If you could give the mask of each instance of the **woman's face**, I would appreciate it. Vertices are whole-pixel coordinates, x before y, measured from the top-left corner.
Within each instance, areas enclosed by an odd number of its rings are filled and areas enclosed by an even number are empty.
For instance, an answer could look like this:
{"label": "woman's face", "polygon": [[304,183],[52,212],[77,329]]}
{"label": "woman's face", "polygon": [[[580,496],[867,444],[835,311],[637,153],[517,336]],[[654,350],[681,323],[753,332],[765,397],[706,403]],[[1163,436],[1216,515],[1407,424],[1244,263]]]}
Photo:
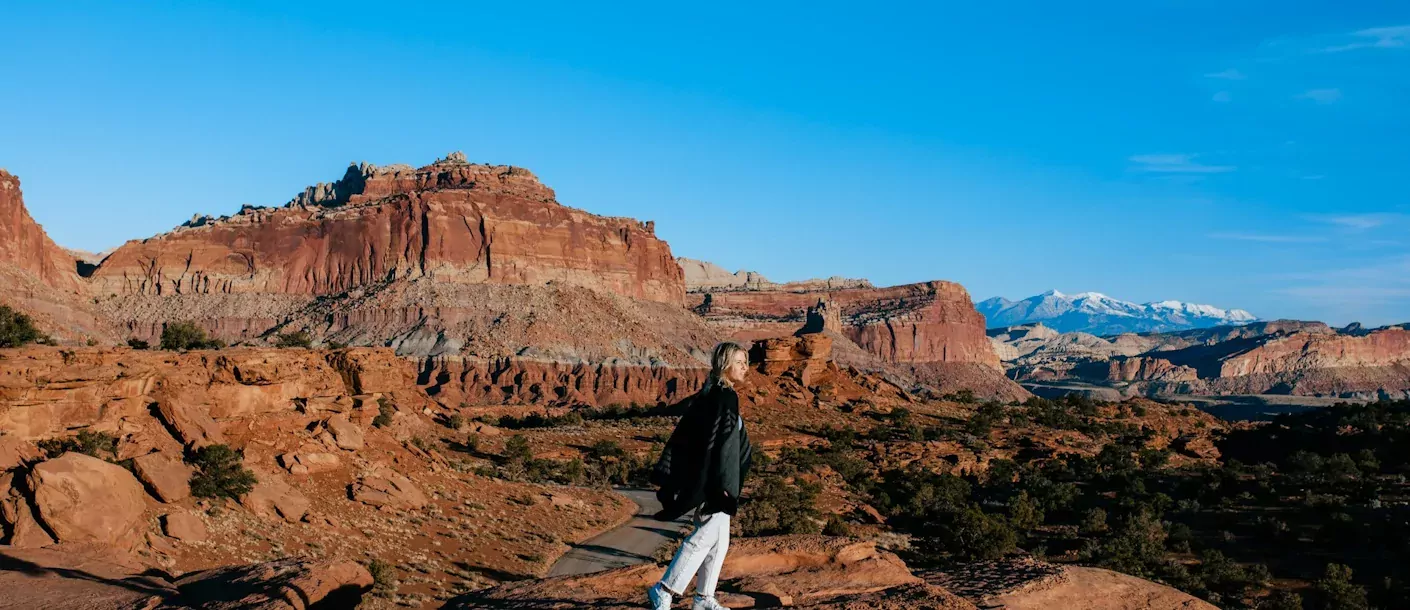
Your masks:
{"label": "woman's face", "polygon": [[742,382],[745,378],[747,370],[747,355],[743,352],[735,352],[731,357],[728,365],[725,369],[724,373],[727,379],[734,383]]}

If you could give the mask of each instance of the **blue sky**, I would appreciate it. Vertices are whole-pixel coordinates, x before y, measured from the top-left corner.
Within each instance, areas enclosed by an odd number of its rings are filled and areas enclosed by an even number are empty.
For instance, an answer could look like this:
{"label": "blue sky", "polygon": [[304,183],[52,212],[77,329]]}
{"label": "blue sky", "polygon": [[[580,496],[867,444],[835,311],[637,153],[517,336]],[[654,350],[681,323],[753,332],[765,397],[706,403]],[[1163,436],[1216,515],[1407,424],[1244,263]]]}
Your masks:
{"label": "blue sky", "polygon": [[584,3],[453,4],[395,8],[383,3],[7,3],[0,47],[0,164],[21,177],[30,211],[62,246],[98,250],[167,230],[196,213],[231,214],[242,204],[281,205],[308,184],[336,179],[349,161],[424,164],[454,149],[474,160],[525,166],[557,190],[561,202],[597,213],[653,220],[676,254],[759,271],[776,280],[832,275],[867,277],[882,285],[945,278],[963,283],[975,298],[1093,290],[1134,301],[1176,299],[1247,309],[1258,315],[1375,324],[1410,322],[1410,3],[1171,2],[938,4],[712,3],[707,7]]}

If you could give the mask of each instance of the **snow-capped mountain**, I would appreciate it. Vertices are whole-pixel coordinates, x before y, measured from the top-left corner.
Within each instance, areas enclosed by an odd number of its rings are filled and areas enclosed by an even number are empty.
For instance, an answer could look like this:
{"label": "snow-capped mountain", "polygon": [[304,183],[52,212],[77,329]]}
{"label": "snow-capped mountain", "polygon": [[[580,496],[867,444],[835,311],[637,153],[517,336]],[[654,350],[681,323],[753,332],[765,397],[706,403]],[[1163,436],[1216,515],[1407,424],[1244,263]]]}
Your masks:
{"label": "snow-capped mountain", "polygon": [[1084,332],[1099,335],[1110,335],[1128,332],[1165,332],[1228,325],[1241,325],[1256,321],[1257,317],[1242,309],[1223,309],[1211,306],[1170,300],[1141,304],[1116,299],[1100,293],[1086,292],[1070,295],[1053,290],[1018,301],[996,297],[977,303],[976,307],[986,318],[988,327],[992,328],[1039,322],[1060,332]]}

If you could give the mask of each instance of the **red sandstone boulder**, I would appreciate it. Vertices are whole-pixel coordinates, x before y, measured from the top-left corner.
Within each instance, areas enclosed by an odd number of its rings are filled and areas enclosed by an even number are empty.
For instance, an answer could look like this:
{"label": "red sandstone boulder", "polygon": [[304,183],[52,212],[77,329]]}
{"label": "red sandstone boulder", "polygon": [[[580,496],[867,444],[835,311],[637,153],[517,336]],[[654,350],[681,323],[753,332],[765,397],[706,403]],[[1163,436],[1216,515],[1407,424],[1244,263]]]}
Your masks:
{"label": "red sandstone boulder", "polygon": [[44,456],[34,444],[13,435],[5,434],[0,436],[0,472],[10,470],[23,465],[39,461]]}
{"label": "red sandstone boulder", "polygon": [[332,436],[337,447],[346,450],[357,450],[362,448],[365,442],[364,433],[361,427],[351,422],[346,415],[339,414],[329,419],[325,424]]}
{"label": "red sandstone boulder", "polygon": [[399,509],[415,509],[426,505],[430,499],[406,477],[390,469],[382,468],[364,476],[352,486],[351,491],[354,500],[373,506],[386,506]]}
{"label": "red sandstone boulder", "polygon": [[97,542],[116,545],[130,541],[135,535],[145,508],[145,493],[141,485],[126,469],[99,459],[76,453],[67,453],[62,456],[39,464],[33,468],[28,480],[35,508],[41,520],[60,542]]}
{"label": "red sandstone boulder", "polygon": [[189,482],[195,471],[177,459],[162,453],[152,453],[133,458],[133,469],[138,478],[163,502],[170,503],[177,502],[190,496]]}
{"label": "red sandstone boulder", "polygon": [[254,470],[258,481],[251,492],[240,498],[240,503],[258,515],[270,518],[280,517],[289,522],[297,522],[306,515],[310,507],[310,502],[301,492],[291,486],[277,472],[265,470]]}
{"label": "red sandstone boulder", "polygon": [[162,520],[163,531],[170,537],[188,542],[197,542],[207,539],[208,532],[204,522],[195,514],[188,512],[174,512],[164,516]]}
{"label": "red sandstone boulder", "polygon": [[175,433],[180,441],[191,448],[196,449],[213,444],[224,444],[225,440],[220,426],[201,405],[182,401],[179,397],[174,396],[158,402],[157,412],[163,423]]}

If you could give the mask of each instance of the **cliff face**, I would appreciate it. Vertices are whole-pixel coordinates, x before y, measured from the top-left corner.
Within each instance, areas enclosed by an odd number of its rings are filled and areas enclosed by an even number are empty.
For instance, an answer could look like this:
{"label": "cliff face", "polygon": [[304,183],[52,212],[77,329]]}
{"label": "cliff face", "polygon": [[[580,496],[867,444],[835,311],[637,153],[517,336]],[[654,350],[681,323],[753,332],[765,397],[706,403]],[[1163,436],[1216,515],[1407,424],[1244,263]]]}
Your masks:
{"label": "cliff face", "polygon": [[1382,367],[1410,363],[1410,331],[1393,327],[1374,331],[1361,336],[1318,333],[1299,333],[1272,339],[1246,352],[1223,359],[1219,377],[1237,377],[1250,375],[1288,373],[1323,368],[1362,367]]}
{"label": "cliff face", "polygon": [[556,203],[553,192],[524,168],[470,164],[459,154],[421,168],[352,166],[341,181],[311,187],[281,209],[247,207],[231,218],[197,218],[171,233],[126,244],[113,252],[93,274],[94,289],[100,294],[160,295],[254,293],[314,296],[332,295],[397,279],[430,278],[442,283],[541,284],[552,280],[651,301],[680,303],[685,293],[684,276],[665,243],[655,237],[653,223],[597,216]]}
{"label": "cliff face", "polygon": [[44,231],[32,218],[25,207],[18,177],[0,169],[0,266],[6,266],[29,274],[47,286],[60,290],[75,291],[80,289],[81,283],[76,271],[76,262],[51,240]]}

